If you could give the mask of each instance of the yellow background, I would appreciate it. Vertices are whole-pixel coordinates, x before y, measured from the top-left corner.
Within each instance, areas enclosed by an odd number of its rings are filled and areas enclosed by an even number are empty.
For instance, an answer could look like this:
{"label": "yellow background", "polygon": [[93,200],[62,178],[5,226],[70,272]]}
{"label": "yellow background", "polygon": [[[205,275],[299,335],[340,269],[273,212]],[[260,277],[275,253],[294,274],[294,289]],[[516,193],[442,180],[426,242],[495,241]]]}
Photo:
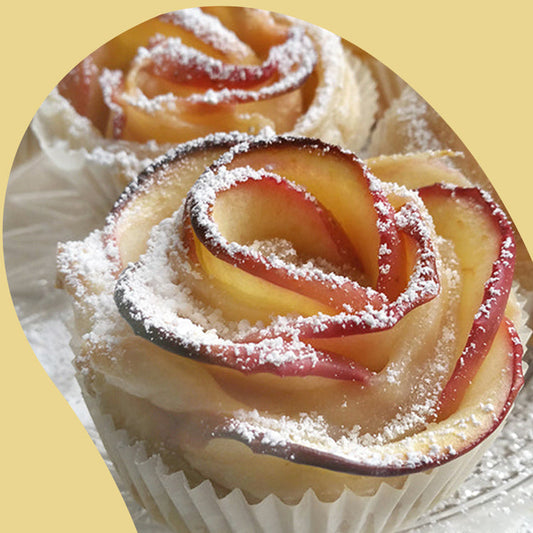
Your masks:
{"label": "yellow background", "polygon": [[[311,2],[283,0],[242,4],[294,15],[331,30],[364,48],[398,73],[437,109],[470,149],[496,187],[531,252],[533,248],[531,205],[533,182],[531,167],[533,116],[531,58],[533,39],[531,35],[532,3],[527,0],[499,2],[449,0],[445,2],[365,0]],[[2,267],[0,274],[0,302],[2,343],[0,376],[1,406],[0,444],[2,507],[1,530],[8,531],[92,532],[96,531],[131,532],[135,530],[110,476],[84,429],[45,373],[28,346],[14,312]],[[3,200],[10,167],[18,144],[35,111],[51,89],[72,66],[109,38],[145,19],[165,11],[198,5],[198,1],[159,2],[156,8],[146,2],[97,0],[85,3],[48,0],[44,2],[10,2],[2,9],[1,36],[2,63],[1,114],[1,196]]]}

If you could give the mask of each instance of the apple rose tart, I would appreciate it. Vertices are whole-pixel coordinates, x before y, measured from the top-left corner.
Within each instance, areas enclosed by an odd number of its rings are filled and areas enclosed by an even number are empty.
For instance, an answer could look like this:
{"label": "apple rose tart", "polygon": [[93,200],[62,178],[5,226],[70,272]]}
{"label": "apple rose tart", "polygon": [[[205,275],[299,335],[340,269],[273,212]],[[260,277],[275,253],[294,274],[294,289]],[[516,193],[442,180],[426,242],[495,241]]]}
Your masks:
{"label": "apple rose tart", "polygon": [[176,529],[209,530],[278,530],[281,515],[299,531],[327,531],[327,524],[348,521],[355,531],[382,531],[406,525],[454,487],[473,465],[506,415],[522,383],[522,345],[516,329],[524,321],[512,287],[515,245],[510,222],[492,199],[444,161],[451,153],[425,153],[377,158],[364,163],[351,152],[315,139],[288,136],[252,137],[238,133],[213,135],[181,145],[149,166],[117,201],[103,229],[94,232],[84,241],[61,244],[58,257],[59,282],[74,298],[76,364],[87,401],[113,461],[145,506]]}
{"label": "apple rose tart", "polygon": [[[105,44],[81,62],[62,80],[37,114],[33,126],[45,150],[63,166],[70,166],[81,148],[92,154],[104,150],[103,158],[123,153],[144,157],[152,157],[166,152],[172,144],[195,139],[211,133],[237,131],[255,134],[267,126],[279,133],[313,136],[357,150],[366,142],[377,107],[377,93],[370,72],[337,36],[304,22],[256,9],[232,7],[191,8],[168,13],[142,23]],[[123,168],[122,187],[132,178],[132,170],[119,160]]]}

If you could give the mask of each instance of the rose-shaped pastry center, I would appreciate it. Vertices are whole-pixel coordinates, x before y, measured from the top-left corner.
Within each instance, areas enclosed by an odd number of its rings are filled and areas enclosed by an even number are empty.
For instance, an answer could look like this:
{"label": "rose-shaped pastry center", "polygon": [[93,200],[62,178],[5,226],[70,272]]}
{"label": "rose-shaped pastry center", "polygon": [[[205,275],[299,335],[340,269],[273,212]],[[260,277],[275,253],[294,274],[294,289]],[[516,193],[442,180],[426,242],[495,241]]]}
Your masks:
{"label": "rose-shaped pastry center", "polygon": [[[264,143],[238,145],[207,170],[193,186],[174,224],[175,242],[167,251],[175,280],[187,280],[192,295],[216,308],[226,320],[235,323],[246,321],[255,325],[245,334],[241,332],[217,343],[201,343],[191,350],[191,343],[179,328],[171,330],[150,320],[150,334],[145,321],[151,307],[149,291],[139,290],[145,281],[145,271],[152,268],[151,262],[142,260],[122,275],[117,286],[116,299],[127,320],[165,348],[246,372],[274,372],[283,375],[331,375],[338,378],[364,380],[387,364],[387,353],[373,354],[356,349],[357,338],[363,333],[389,330],[410,311],[435,297],[440,288],[430,229],[415,196],[390,191],[391,202],[377,181],[354,155],[316,141],[286,138]],[[294,259],[288,262],[273,251],[267,255],[261,252],[262,244],[288,243]],[[280,345],[271,359],[272,343]],[[285,365],[279,353],[284,351],[287,355]],[[266,164],[265,151],[272,162]]]}

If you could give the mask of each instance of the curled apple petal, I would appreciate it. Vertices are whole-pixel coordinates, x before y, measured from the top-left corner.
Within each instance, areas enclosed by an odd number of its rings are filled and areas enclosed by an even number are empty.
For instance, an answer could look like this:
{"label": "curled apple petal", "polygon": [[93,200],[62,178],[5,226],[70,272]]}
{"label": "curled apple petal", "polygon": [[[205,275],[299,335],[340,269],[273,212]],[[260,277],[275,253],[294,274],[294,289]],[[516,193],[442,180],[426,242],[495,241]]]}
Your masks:
{"label": "curled apple petal", "polygon": [[478,189],[447,187],[438,184],[420,189],[420,193],[435,223],[439,234],[453,240],[458,256],[459,268],[464,272],[460,316],[465,324],[465,331],[459,334],[465,345],[453,373],[442,393],[439,418],[445,418],[454,412],[478,371],[491,346],[505,312],[513,277],[515,257],[515,244],[512,229],[503,211],[487,196]]}

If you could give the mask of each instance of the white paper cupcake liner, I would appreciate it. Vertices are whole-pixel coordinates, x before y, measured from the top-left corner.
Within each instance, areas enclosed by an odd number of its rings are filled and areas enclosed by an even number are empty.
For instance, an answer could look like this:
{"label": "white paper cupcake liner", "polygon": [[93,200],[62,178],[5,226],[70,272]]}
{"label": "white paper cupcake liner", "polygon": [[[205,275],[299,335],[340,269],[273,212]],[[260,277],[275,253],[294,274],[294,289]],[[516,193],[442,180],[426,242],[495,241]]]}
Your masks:
{"label": "white paper cupcake liner", "polygon": [[11,294],[16,300],[17,306],[24,306],[48,299],[56,299],[57,295],[54,289],[56,274],[56,242],[80,239],[95,228],[103,225],[105,218],[122,189],[118,182],[108,176],[117,170],[112,161],[102,161],[97,165],[92,165],[89,158],[83,165],[83,171],[61,168],[51,161],[39,148],[33,131],[29,129],[21,142],[8,183],[4,207],[4,244],[5,260]]}
{"label": "white paper cupcake liner", "polygon": [[153,143],[143,144],[105,139],[94,127],[88,119],[78,114],[66,99],[54,89],[39,108],[31,123],[30,127],[47,159],[56,170],[78,182],[84,182],[95,191],[103,195],[110,203],[114,202],[122,190],[156,157],[166,152],[172,146]]}
{"label": "white paper cupcake liner", "polygon": [[184,531],[218,533],[254,532],[263,533],[290,533],[379,532],[394,531],[413,525],[417,519],[444,498],[453,493],[471,471],[501,430],[503,424],[478,446],[466,454],[432,470],[408,475],[402,488],[394,488],[384,481],[373,496],[360,496],[347,489],[334,502],[321,502],[310,488],[297,505],[284,504],[276,495],[270,495],[258,503],[250,504],[238,488],[220,497],[208,479],[193,488],[185,471],[171,472],[158,455],[149,455],[143,442],[132,442],[126,430],[115,427],[111,416],[101,412],[98,399],[85,389],[83,379],[78,376],[87,405],[107,451],[121,477],[138,500],[156,520],[166,523],[170,529],[180,533]]}

